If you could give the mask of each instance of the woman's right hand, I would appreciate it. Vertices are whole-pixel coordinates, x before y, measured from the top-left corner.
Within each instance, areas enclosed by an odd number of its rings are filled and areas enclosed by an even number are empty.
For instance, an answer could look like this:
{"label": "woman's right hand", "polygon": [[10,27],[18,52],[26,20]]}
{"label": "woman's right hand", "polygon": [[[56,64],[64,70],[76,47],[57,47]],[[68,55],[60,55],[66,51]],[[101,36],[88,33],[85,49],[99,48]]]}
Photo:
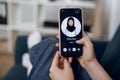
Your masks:
{"label": "woman's right hand", "polygon": [[94,55],[94,52],[93,45],[90,40],[88,36],[84,33],[84,35],[82,39],[75,42],[81,45],[83,45],[83,55],[82,56],[78,58],[78,60],[80,64],[88,73],[92,80],[112,80],[112,79],[103,68],[97,61]]}
{"label": "woman's right hand", "polygon": [[[83,34],[83,38],[79,40],[76,41],[77,44],[83,45],[83,52],[82,56],[78,57],[78,61],[83,68],[87,71],[92,80],[113,80],[111,78],[105,71],[102,67],[97,61],[94,55],[94,50],[93,45],[90,40],[88,36],[84,33]],[[70,57],[68,61],[72,62],[72,57],[70,60]],[[58,43],[56,45],[58,48],[60,44]],[[59,37],[58,35],[57,37]]]}
{"label": "woman's right hand", "polygon": [[77,44],[83,45],[83,55],[78,58],[78,62],[80,63],[83,68],[87,68],[86,67],[88,64],[96,59],[94,55],[94,52],[93,45],[90,40],[88,36],[84,33],[83,34],[83,38],[79,40],[76,41]]}
{"label": "woman's right hand", "polygon": [[[77,44],[83,45],[83,55],[78,58],[78,61],[83,68],[85,68],[88,64],[89,63],[95,60],[96,59],[94,55],[94,52],[93,45],[90,40],[88,36],[84,33],[83,34],[83,38],[79,40],[76,41]],[[72,58],[68,58],[68,60],[71,64],[72,61]],[[56,47],[59,47],[61,45],[58,43],[56,43]],[[59,35],[55,36],[59,39]]]}

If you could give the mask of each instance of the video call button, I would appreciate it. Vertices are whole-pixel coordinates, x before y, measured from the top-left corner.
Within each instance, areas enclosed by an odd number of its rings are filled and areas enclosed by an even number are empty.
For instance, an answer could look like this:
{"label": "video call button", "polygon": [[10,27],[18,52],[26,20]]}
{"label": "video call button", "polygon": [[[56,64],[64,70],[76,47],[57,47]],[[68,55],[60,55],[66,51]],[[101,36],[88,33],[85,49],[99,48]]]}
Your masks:
{"label": "video call button", "polygon": [[66,52],[67,52],[67,48],[63,48],[63,51]]}

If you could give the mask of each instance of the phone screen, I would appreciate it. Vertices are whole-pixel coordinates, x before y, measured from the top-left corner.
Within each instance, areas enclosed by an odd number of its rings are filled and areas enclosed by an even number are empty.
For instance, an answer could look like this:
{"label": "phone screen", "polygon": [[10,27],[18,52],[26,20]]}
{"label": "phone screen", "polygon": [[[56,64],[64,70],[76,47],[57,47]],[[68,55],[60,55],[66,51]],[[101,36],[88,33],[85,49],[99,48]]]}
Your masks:
{"label": "phone screen", "polygon": [[76,8],[63,8],[65,9],[60,9],[60,21],[59,26],[60,30],[59,28],[60,32],[60,48],[61,56],[68,57],[73,57],[80,56],[82,55],[82,51],[83,51],[82,45],[77,44],[76,41],[82,38],[82,9]]}

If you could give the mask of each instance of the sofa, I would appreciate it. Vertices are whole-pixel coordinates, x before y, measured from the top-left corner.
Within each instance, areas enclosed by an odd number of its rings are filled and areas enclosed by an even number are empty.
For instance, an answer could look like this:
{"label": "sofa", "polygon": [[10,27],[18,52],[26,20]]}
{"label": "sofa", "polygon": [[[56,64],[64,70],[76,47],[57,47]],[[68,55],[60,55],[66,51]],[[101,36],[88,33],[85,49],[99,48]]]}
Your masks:
{"label": "sofa", "polygon": [[[119,65],[115,62],[119,61],[120,61],[120,60],[118,60],[120,57],[120,44],[119,46],[120,38],[120,26],[119,26],[112,40],[111,41],[99,40],[91,40],[94,46],[95,55],[100,64],[101,64],[110,76],[115,80],[120,80],[120,72],[116,72],[116,71],[120,71],[115,69],[120,69],[120,68],[116,67],[118,68],[114,67],[114,65]],[[28,52],[27,41],[27,36],[18,36],[16,41],[15,52],[15,62],[14,66],[10,69],[6,75],[3,80],[26,80],[27,78],[27,70],[24,66],[23,68],[22,61],[22,55],[27,52]],[[108,61],[111,59],[112,59],[112,62]]]}

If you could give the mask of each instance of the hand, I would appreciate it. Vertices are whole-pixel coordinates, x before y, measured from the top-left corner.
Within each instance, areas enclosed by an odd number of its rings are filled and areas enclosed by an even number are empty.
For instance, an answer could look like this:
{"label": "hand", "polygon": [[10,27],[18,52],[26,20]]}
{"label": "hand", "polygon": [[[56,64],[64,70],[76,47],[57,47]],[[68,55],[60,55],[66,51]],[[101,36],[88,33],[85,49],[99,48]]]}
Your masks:
{"label": "hand", "polygon": [[93,45],[90,41],[87,35],[84,33],[84,35],[82,39],[77,41],[76,42],[76,43],[84,45],[83,46],[83,55],[80,57],[78,59],[79,62],[84,69],[86,69],[86,70],[91,78],[93,80],[113,80],[111,78],[105,71],[102,67],[97,61],[94,55],[94,52]]}
{"label": "hand", "polygon": [[96,59],[94,55],[94,52],[93,45],[90,40],[88,36],[84,33],[83,34],[83,38],[75,42],[81,45],[83,45],[83,55],[82,56],[78,58],[78,62],[80,63],[83,68],[85,68],[88,64],[89,63],[95,60]]}
{"label": "hand", "polygon": [[74,77],[72,69],[70,64],[67,60],[67,59],[62,57],[62,59],[60,59],[60,55],[59,54],[61,53],[57,52],[53,60],[50,70],[50,74],[49,74],[51,79],[54,80],[74,80]]}

